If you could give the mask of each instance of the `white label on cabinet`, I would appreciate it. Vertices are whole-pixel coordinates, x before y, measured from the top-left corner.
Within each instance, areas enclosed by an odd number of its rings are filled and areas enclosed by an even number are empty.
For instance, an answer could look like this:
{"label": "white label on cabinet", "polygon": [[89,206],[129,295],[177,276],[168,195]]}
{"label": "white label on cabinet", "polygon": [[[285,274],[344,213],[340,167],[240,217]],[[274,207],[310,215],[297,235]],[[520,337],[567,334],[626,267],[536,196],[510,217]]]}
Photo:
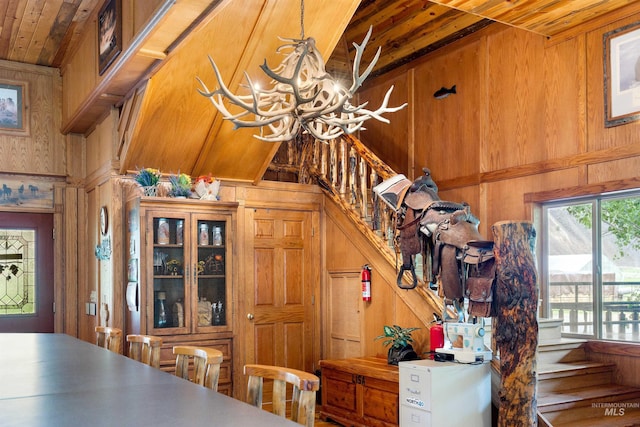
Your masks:
{"label": "white label on cabinet", "polygon": [[406,400],[406,403],[420,407],[424,407],[425,406],[425,402],[423,400],[412,397],[408,397],[404,400]]}

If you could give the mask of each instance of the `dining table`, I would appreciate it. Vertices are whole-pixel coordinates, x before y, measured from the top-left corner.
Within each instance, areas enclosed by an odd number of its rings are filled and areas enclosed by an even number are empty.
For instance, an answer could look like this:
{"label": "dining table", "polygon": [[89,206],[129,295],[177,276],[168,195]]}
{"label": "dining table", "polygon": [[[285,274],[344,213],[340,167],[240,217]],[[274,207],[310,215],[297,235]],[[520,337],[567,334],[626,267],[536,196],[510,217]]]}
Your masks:
{"label": "dining table", "polygon": [[169,426],[238,426],[300,426],[295,423],[243,402],[108,350],[65,334],[55,333],[1,333],[0,338],[0,427],[49,427],[98,426],[119,427],[147,425],[156,427]]}

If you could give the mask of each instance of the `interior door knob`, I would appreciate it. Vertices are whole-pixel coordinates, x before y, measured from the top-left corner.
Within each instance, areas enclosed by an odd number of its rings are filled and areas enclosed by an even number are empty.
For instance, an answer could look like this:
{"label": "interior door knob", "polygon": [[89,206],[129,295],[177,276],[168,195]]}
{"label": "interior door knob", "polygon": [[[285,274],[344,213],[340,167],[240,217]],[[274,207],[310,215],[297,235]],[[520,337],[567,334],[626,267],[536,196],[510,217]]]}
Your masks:
{"label": "interior door knob", "polygon": [[247,317],[249,320],[253,320],[254,319],[254,315],[250,313],[249,314],[248,312]]}

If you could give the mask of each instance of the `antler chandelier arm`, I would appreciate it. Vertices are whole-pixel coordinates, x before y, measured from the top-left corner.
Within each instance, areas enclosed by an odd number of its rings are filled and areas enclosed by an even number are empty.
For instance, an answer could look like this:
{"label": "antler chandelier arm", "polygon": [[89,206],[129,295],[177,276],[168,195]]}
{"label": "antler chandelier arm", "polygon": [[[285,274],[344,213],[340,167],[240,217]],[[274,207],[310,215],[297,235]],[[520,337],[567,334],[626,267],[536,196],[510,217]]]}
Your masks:
{"label": "antler chandelier arm", "polygon": [[363,74],[359,75],[360,64],[364,51],[372,33],[372,27],[371,25],[365,37],[360,45],[353,43],[356,51],[352,73],[352,85],[349,90],[351,94],[355,93],[370,74],[378,60],[381,53],[381,47],[378,47],[376,53]]}
{"label": "antler chandelier arm", "polygon": [[[260,127],[260,134],[254,136],[262,141],[278,142],[294,139],[301,128],[315,138],[324,141],[336,138],[344,133],[350,134],[364,128],[363,123],[367,120],[373,118],[382,122],[389,123],[382,115],[386,113],[395,112],[405,107],[406,103],[397,107],[387,107],[393,86],[387,92],[380,107],[374,111],[366,109],[367,101],[355,107],[349,103],[356,92],[372,71],[379,58],[381,51],[380,47],[364,72],[360,75],[360,65],[364,50],[372,34],[371,26],[361,44],[353,43],[356,51],[352,73],[352,83],[349,89],[341,88],[325,69],[324,60],[317,50],[313,38],[304,38],[304,30],[301,39],[280,39],[291,42],[277,48],[279,53],[291,49],[279,66],[272,70],[268,66],[266,59],[260,67],[267,76],[271,78],[273,87],[267,90],[257,88],[245,71],[246,85],[240,85],[248,90],[249,95],[234,95],[224,83],[219,70],[213,59],[209,56],[219,87],[216,91],[210,91],[201,79],[197,78],[204,90],[197,89],[201,94],[208,97],[225,119],[230,121],[237,127]],[[225,105],[225,97],[231,105],[238,107],[243,111],[233,115]],[[254,119],[249,121],[247,115],[253,115]]]}

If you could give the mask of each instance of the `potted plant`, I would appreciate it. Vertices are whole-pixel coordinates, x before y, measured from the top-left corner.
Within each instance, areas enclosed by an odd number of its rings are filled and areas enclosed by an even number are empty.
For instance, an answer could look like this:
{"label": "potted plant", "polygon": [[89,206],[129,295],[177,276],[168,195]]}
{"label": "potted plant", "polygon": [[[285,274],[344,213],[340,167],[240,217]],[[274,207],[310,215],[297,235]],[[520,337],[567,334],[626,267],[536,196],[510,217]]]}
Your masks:
{"label": "potted plant", "polygon": [[420,329],[415,327],[405,328],[395,325],[391,326],[385,325],[383,334],[375,338],[375,340],[384,339],[383,344],[385,346],[390,346],[388,352],[388,363],[391,365],[397,365],[399,361],[412,360],[417,360],[418,357],[412,346],[413,339],[411,335],[413,331]]}
{"label": "potted plant", "polygon": [[144,194],[146,196],[157,196],[157,186],[160,181],[161,174],[158,169],[150,168],[141,168],[135,177],[136,182],[143,188]]}
{"label": "potted plant", "polygon": [[190,197],[192,193],[191,190],[191,177],[186,174],[180,174],[176,175],[170,175],[169,180],[171,187],[169,194],[172,197]]}

